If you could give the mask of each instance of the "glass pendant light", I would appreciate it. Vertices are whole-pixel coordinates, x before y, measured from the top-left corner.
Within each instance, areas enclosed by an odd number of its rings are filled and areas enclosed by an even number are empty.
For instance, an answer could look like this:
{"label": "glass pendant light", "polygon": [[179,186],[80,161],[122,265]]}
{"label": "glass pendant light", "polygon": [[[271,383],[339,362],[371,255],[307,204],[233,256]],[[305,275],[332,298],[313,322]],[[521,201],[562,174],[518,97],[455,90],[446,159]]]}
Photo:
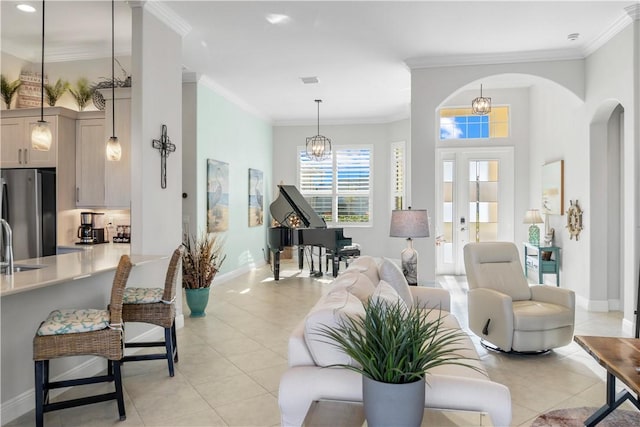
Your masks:
{"label": "glass pendant light", "polygon": [[39,151],[49,151],[52,143],[52,135],[49,123],[45,121],[43,112],[44,106],[44,57],[45,35],[45,1],[43,0],[42,3],[42,39],[41,62],[41,103],[40,107],[41,111],[41,116],[39,120],[32,130],[31,135],[31,141],[32,149]]}
{"label": "glass pendant light", "polygon": [[112,136],[108,140],[106,146],[106,156],[108,161],[120,161],[122,153],[122,149],[119,140],[115,133],[115,88],[114,65],[115,60],[114,47],[114,10],[115,0],[112,0],[112,59],[111,63],[112,67],[112,101],[111,99],[112,107]]}

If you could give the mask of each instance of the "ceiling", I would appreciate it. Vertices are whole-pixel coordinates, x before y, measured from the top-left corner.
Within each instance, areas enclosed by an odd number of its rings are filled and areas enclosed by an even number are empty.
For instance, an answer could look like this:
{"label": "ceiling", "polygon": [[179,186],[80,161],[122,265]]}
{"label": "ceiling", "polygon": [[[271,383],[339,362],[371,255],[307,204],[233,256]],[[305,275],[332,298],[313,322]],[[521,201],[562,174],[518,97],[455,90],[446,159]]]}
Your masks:
{"label": "ceiling", "polygon": [[[314,99],[323,99],[319,114],[323,123],[352,123],[383,122],[408,117],[410,101],[410,66],[430,66],[573,58],[582,58],[592,52],[632,21],[624,10],[637,1],[451,1],[147,1],[149,9],[167,21],[183,35],[183,64],[185,71],[191,72],[245,108],[277,124],[315,124],[317,109]],[[46,62],[110,56],[110,1],[53,1],[46,2]],[[26,14],[16,9],[17,1],[1,0],[1,50],[39,63],[41,27],[41,2],[25,1],[38,9],[36,13]],[[131,10],[126,1],[116,1],[116,55],[130,54]],[[502,77],[483,80],[485,94],[489,96],[491,88],[531,84],[527,79],[508,80]],[[290,17],[287,23],[271,24],[265,19],[268,14],[282,14]],[[318,84],[302,84],[301,77],[318,77]],[[569,40],[568,34],[579,33],[577,40]]]}

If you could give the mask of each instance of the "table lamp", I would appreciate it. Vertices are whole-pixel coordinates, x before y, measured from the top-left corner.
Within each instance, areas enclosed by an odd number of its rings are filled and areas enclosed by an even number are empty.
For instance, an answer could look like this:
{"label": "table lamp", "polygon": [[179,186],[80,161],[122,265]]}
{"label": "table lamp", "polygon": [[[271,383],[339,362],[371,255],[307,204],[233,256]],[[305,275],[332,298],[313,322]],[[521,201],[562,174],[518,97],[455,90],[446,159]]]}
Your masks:
{"label": "table lamp", "polygon": [[539,246],[540,238],[540,232],[539,227],[535,224],[544,223],[541,217],[538,209],[531,209],[526,212],[523,223],[527,224],[531,224],[529,228],[529,243],[536,246]]}
{"label": "table lamp", "polygon": [[417,285],[417,269],[418,253],[413,247],[412,242],[412,238],[429,237],[429,226],[427,209],[420,209],[412,210],[410,207],[406,210],[392,210],[390,229],[390,237],[403,237],[407,239],[408,246],[401,253],[401,263],[403,272],[409,285]]}

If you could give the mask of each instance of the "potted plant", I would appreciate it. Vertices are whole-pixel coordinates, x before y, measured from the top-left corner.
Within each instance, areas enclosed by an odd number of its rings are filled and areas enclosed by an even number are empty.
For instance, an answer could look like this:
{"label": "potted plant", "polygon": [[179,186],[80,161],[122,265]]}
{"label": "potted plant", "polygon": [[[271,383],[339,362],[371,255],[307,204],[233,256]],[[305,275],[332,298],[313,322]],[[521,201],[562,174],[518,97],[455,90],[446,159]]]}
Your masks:
{"label": "potted plant", "polygon": [[223,241],[217,234],[204,232],[199,236],[191,235],[184,244],[185,249],[182,258],[183,287],[185,291],[187,304],[191,311],[191,317],[201,317],[205,316],[205,309],[208,302],[210,286],[216,274],[219,270],[226,257],[223,253]]}
{"label": "potted plant", "polygon": [[75,99],[80,111],[83,111],[89,101],[92,97],[93,92],[86,78],[81,78],[77,80],[75,88],[70,88],[69,90]]}
{"label": "potted plant", "polygon": [[426,374],[432,368],[443,365],[462,365],[481,372],[478,368],[465,362],[466,357],[461,355],[462,347],[457,344],[466,336],[461,330],[444,328],[442,315],[439,309],[437,317],[432,315],[433,309],[429,310],[418,307],[407,308],[401,300],[393,303],[380,299],[370,299],[364,304],[365,316],[348,316],[338,322],[338,326],[321,326],[317,332],[326,342],[339,348],[356,363],[347,365],[332,365],[347,368],[362,374],[363,382],[363,402],[368,426],[419,426],[423,418]]}
{"label": "potted plant", "polygon": [[48,104],[51,106],[55,106],[60,97],[69,89],[70,85],[66,80],[58,79],[55,84],[51,85],[52,84],[45,84],[44,86],[46,94]]}
{"label": "potted plant", "polygon": [[0,87],[1,95],[6,105],[7,109],[10,109],[13,97],[21,85],[21,81],[18,79],[12,82],[9,82],[4,75],[0,75]]}

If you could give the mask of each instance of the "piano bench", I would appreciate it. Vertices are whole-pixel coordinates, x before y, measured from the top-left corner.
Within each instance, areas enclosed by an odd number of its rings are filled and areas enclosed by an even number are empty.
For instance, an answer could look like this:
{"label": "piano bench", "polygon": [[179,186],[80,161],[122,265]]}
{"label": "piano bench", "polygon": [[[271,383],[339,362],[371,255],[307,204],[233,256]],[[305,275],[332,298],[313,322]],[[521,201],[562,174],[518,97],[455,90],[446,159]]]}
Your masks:
{"label": "piano bench", "polygon": [[330,264],[330,259],[333,263],[334,256],[338,258],[338,264],[342,261],[344,261],[347,268],[349,264],[349,260],[356,258],[360,256],[360,252],[359,248],[345,248],[335,253],[337,254],[331,253],[326,253],[326,271],[328,271]]}

